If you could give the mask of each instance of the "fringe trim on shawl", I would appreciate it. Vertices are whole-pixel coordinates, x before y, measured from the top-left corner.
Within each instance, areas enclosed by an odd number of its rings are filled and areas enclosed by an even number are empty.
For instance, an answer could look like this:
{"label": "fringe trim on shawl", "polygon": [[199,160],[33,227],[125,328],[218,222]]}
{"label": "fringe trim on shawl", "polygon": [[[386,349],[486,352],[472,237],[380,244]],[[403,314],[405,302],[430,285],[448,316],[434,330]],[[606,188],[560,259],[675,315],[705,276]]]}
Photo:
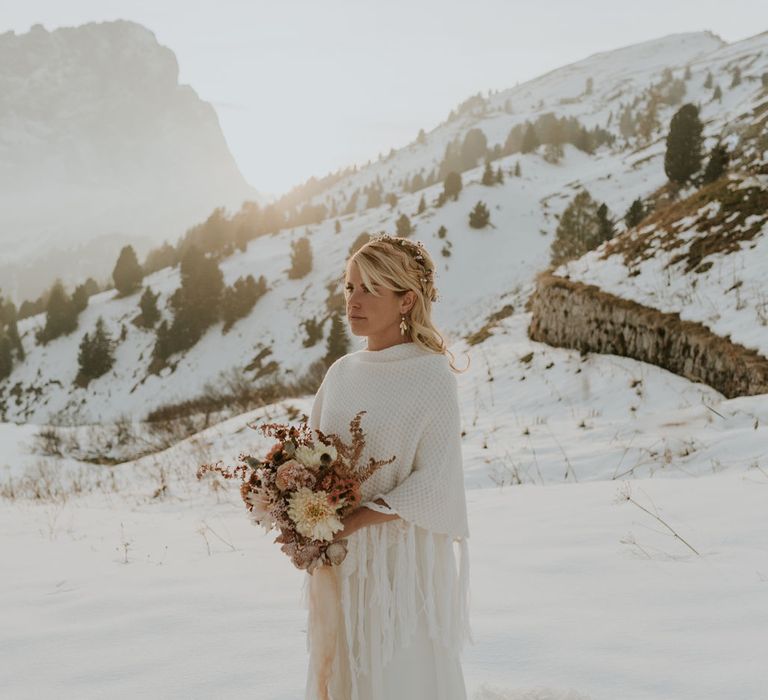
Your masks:
{"label": "fringe trim on shawl", "polygon": [[[395,649],[407,646],[414,634],[420,609],[425,611],[431,639],[441,642],[452,654],[459,654],[467,642],[474,643],[469,622],[469,555],[467,539],[441,535],[423,529],[417,538],[415,525],[407,521],[397,520],[362,529],[351,538],[347,557],[339,567],[342,626],[346,644],[338,646],[340,651],[346,651],[351,683],[350,700],[359,700],[358,675],[372,674],[371,683],[375,692],[381,685],[381,673],[392,658]],[[416,559],[421,556],[426,566],[419,567]],[[312,653],[308,634],[307,649]],[[458,542],[458,558],[454,546]]]}

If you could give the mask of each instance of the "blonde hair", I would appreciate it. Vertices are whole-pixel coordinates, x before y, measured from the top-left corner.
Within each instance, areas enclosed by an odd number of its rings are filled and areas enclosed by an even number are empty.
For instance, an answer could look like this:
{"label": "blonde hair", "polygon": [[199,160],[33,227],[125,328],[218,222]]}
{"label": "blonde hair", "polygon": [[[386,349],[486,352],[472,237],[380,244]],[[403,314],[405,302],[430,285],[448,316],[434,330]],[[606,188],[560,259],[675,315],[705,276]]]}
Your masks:
{"label": "blonde hair", "polygon": [[455,373],[464,373],[472,362],[467,354],[467,365],[462,371],[454,365],[455,356],[448,349],[445,340],[433,323],[431,317],[431,304],[439,298],[434,283],[434,263],[426,248],[419,242],[410,241],[406,238],[380,233],[364,244],[349,258],[347,265],[353,262],[357,265],[363,282],[372,295],[381,296],[375,289],[375,285],[388,289],[401,297],[408,291],[416,293],[416,301],[407,313],[409,328],[407,334],[414,343],[427,350],[450,356],[449,365]]}

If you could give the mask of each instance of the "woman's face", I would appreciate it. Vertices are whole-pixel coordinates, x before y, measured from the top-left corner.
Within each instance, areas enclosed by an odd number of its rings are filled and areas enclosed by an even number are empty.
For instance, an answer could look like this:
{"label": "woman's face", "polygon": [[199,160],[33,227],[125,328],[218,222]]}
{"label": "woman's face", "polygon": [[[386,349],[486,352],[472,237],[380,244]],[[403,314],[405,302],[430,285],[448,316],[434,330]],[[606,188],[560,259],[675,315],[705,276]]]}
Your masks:
{"label": "woman's face", "polygon": [[391,290],[376,286],[374,290],[382,296],[374,296],[365,286],[360,276],[357,264],[351,261],[347,266],[345,277],[345,296],[347,317],[352,333],[357,336],[368,336],[370,341],[373,337],[376,345],[398,342],[404,338],[400,334],[401,314],[405,314],[411,307],[416,298],[411,290],[401,297]]}

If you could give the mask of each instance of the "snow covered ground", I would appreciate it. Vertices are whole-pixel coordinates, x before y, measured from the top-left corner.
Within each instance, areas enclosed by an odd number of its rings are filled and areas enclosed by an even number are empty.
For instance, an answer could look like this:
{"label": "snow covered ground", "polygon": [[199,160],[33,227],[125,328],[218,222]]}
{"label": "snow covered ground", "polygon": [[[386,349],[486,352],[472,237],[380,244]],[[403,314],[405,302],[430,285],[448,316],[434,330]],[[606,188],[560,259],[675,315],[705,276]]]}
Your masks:
{"label": "snow covered ground", "polygon": [[[648,365],[615,356],[587,356],[533,342],[526,338],[527,313],[505,318],[485,344],[472,349],[472,367],[459,378],[470,528],[473,645],[467,647],[462,664],[472,700],[689,700],[764,697],[768,676],[763,656],[768,626],[768,520],[765,516],[768,493],[768,396],[726,400],[714,390]],[[30,454],[34,426],[2,425],[0,471],[4,485],[46,462],[54,474],[85,473],[83,495],[61,502],[0,501],[0,545],[5,557],[0,592],[0,687],[9,698],[208,698],[214,697],[294,700],[302,696],[306,657],[302,578],[267,535],[247,521],[233,483],[217,491],[193,478],[197,465],[214,457],[233,465],[239,451],[263,449],[268,443],[247,422],[284,419],[291,408],[309,412],[311,396],[232,418],[161,453],[115,467],[66,463]],[[114,473],[96,486],[95,475]],[[458,365],[464,367],[463,353],[456,347]],[[152,497],[165,482],[165,496]]]}

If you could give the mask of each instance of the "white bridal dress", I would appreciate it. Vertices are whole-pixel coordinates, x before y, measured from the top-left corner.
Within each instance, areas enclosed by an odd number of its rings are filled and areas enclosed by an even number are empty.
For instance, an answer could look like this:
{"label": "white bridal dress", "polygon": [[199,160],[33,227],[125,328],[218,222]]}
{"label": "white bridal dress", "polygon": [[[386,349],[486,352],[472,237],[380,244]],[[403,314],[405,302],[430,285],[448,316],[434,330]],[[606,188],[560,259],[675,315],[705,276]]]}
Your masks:
{"label": "white bridal dress", "polygon": [[[469,588],[468,531],[463,476],[457,384],[446,357],[420,348],[414,343],[403,343],[377,351],[362,350],[343,356],[330,367],[314,400],[309,425],[350,442],[349,424],[359,410],[366,410],[360,422],[367,442],[360,463],[398,457],[363,484],[363,504],[375,510],[399,514],[399,518],[359,529],[348,538],[348,553],[341,565],[324,569],[325,580],[316,572],[305,579],[304,600],[309,610],[307,640],[310,659],[304,700],[467,700],[460,656],[465,641],[472,641],[469,625]],[[387,506],[372,502],[381,497]]]}

